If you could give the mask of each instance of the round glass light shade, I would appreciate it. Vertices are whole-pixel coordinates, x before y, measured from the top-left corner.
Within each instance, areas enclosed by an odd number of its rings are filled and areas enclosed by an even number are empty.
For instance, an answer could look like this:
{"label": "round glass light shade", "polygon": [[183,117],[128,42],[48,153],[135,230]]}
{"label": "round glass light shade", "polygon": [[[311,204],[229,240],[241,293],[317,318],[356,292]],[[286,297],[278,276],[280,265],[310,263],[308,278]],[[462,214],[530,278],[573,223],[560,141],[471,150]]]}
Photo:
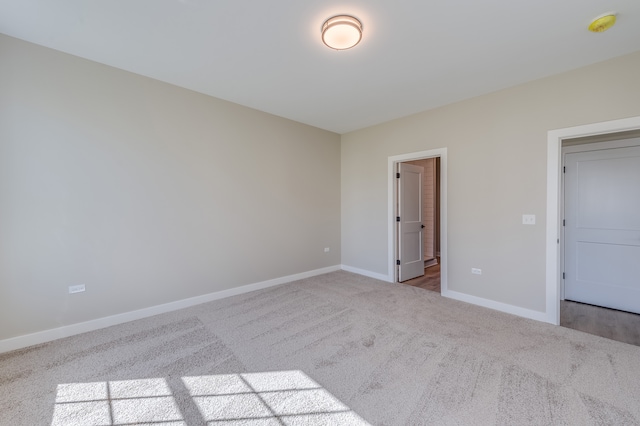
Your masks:
{"label": "round glass light shade", "polygon": [[344,15],[339,15],[328,19],[322,26],[322,39],[325,45],[336,50],[344,50],[353,47],[359,43],[362,37],[362,25],[360,21],[352,16]]}

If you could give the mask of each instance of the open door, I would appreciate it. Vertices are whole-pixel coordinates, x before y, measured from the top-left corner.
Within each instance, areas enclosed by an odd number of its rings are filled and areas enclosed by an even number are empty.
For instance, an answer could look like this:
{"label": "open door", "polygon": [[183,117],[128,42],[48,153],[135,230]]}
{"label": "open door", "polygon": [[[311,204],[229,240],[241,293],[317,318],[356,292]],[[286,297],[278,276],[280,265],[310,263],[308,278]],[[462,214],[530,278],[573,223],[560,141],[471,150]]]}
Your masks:
{"label": "open door", "polygon": [[398,280],[401,282],[424,275],[423,230],[423,212],[422,203],[424,167],[403,163],[398,163],[398,209],[397,213],[398,233]]}

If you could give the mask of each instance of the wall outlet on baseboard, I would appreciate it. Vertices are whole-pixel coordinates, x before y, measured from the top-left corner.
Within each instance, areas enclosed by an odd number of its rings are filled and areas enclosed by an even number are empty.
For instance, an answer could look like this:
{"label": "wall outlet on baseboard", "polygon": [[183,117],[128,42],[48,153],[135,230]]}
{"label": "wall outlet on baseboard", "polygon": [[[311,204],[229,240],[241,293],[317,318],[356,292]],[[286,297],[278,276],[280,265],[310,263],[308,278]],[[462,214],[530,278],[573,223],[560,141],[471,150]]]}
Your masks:
{"label": "wall outlet on baseboard", "polygon": [[478,268],[471,268],[471,273],[476,275],[480,275],[482,274],[482,270]]}
{"label": "wall outlet on baseboard", "polygon": [[69,294],[77,293],[86,291],[85,290],[85,286],[84,284],[80,284],[80,285],[69,286]]}
{"label": "wall outlet on baseboard", "polygon": [[324,250],[325,254],[326,253],[330,252],[330,247],[325,247]]}

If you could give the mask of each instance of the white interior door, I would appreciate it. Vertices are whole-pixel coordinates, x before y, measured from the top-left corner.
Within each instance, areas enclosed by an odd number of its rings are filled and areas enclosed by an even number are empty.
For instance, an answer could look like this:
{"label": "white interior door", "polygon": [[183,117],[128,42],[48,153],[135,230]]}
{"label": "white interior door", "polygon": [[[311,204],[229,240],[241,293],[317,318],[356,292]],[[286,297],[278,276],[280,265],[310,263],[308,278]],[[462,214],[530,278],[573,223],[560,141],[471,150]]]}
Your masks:
{"label": "white interior door", "polygon": [[398,246],[399,271],[398,276],[400,282],[424,275],[423,230],[423,217],[422,201],[424,168],[419,166],[399,162],[398,197]]}
{"label": "white interior door", "polygon": [[582,152],[566,153],[565,159],[565,299],[632,312],[640,313],[640,146]]}

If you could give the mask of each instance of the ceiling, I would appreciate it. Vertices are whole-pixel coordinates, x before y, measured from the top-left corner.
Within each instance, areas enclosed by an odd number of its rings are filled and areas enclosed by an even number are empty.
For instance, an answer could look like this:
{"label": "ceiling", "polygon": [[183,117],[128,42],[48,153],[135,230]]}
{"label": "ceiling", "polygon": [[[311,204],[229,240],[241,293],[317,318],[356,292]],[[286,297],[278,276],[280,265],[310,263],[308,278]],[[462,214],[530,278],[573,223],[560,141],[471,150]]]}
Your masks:
{"label": "ceiling", "polygon": [[[298,0],[245,1],[229,0],[0,0],[0,33],[31,42],[338,133],[343,133],[640,50],[640,0],[541,0],[529,1],[495,0],[427,1],[419,0]],[[342,13],[354,15],[364,23],[363,42],[349,51],[335,51],[324,46],[320,38],[320,27],[327,18]],[[593,18],[610,11],[618,12],[618,24],[605,33],[593,34],[585,29]]]}

